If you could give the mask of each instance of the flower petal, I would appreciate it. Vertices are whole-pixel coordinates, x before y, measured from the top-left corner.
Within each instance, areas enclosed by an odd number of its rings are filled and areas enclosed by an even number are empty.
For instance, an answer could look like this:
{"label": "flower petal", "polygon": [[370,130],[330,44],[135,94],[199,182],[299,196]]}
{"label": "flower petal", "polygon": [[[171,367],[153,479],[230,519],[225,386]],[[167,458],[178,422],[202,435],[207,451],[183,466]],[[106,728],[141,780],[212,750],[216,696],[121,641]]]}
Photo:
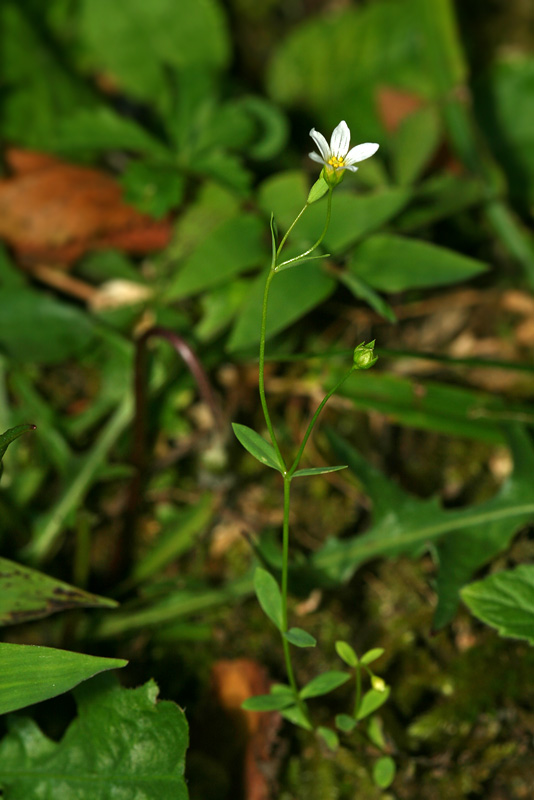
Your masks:
{"label": "flower petal", "polygon": [[330,156],[330,148],[324,136],[313,128],[310,132],[309,136],[310,135],[314,141],[324,161],[327,161]]}
{"label": "flower petal", "polygon": [[314,152],[309,152],[309,157],[313,160],[323,165],[327,163],[320,155]]}
{"label": "flower petal", "polygon": [[358,167],[351,165],[346,165],[345,168],[346,169],[352,172],[356,172],[358,169]]}
{"label": "flower petal", "polygon": [[330,149],[332,154],[338,157],[344,157],[349,149],[350,141],[350,130],[347,125],[347,124],[343,119],[334,130],[331,138]]}
{"label": "flower petal", "polygon": [[345,156],[345,163],[347,166],[366,159],[372,156],[379,149],[379,145],[375,143],[363,143],[352,148]]}

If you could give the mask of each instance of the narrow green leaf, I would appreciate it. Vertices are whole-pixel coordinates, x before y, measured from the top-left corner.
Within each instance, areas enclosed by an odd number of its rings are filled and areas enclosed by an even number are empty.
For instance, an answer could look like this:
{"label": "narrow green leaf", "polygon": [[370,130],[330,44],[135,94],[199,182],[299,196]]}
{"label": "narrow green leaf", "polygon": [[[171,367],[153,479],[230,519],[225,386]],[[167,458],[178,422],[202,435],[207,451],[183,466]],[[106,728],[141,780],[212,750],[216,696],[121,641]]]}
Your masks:
{"label": "narrow green leaf", "polygon": [[373,648],[368,651],[361,657],[360,662],[363,664],[368,665],[372,663],[380,657],[385,652],[383,648]]}
{"label": "narrow green leaf", "polygon": [[0,435],[0,477],[2,476],[3,468],[2,460],[8,446],[16,439],[22,435],[22,434],[31,430],[35,430],[36,426],[31,424],[23,424],[10,429]]}
{"label": "narrow green leaf", "polygon": [[487,624],[497,629],[501,636],[525,640],[534,645],[534,564],[523,564],[511,570],[502,571],[465,586],[461,591],[461,596],[473,615]]}
{"label": "narrow green leaf", "polygon": [[382,756],[374,763],[372,772],[375,785],[383,789],[388,788],[392,783],[395,777],[396,771],[396,765],[393,759],[388,756]]}
{"label": "narrow green leaf", "polygon": [[341,640],[337,640],[335,644],[335,648],[338,655],[348,666],[353,668],[357,666],[358,662],[358,658],[354,650],[347,642]]}
{"label": "narrow green leaf", "polygon": [[75,587],[37,571],[0,557],[0,624],[5,625],[17,624],[37,619],[68,609],[86,607],[114,608],[118,605],[116,601],[98,596]]}
{"label": "narrow green leaf", "polygon": [[316,639],[306,631],[296,627],[292,627],[282,635],[292,644],[298,647],[304,648],[309,647],[315,647],[317,643]]}
{"label": "narrow green leaf", "polygon": [[310,190],[308,196],[307,200],[308,204],[312,204],[324,196],[327,192],[329,188],[328,184],[321,176],[313,185]]}
{"label": "narrow green leaf", "polygon": [[277,582],[271,574],[258,566],[255,571],[254,578],[254,587],[260,605],[265,613],[277,628],[282,631],[283,625],[282,596]]}
{"label": "narrow green leaf", "polygon": [[346,733],[349,733],[353,730],[357,723],[354,717],[352,717],[346,714],[338,714],[335,718],[336,727],[340,730]]}
{"label": "narrow green leaf", "polygon": [[320,725],[317,729],[317,733],[323,740],[326,744],[330,750],[335,751],[339,748],[339,739],[336,733],[331,729]]}
{"label": "narrow green leaf", "polygon": [[312,476],[316,475],[325,474],[337,471],[347,468],[347,465],[340,465],[342,466],[321,467],[313,468],[309,468],[298,470],[293,474],[293,478],[297,477]]}
{"label": "narrow green leaf", "polygon": [[313,727],[300,708],[301,707],[295,705],[284,709],[280,712],[282,717],[283,717],[294,724],[304,729],[309,731],[313,730]]}
{"label": "narrow green leaf", "polygon": [[345,672],[333,670],[321,674],[312,679],[300,692],[300,696],[304,699],[323,695],[332,691],[345,683],[350,679],[351,675]]}
{"label": "narrow green leaf", "polygon": [[241,707],[245,710],[254,711],[279,711],[288,707],[294,703],[294,697],[281,694],[271,694],[267,695],[260,695],[248,698],[243,702]]}
{"label": "narrow green leaf", "polygon": [[81,682],[90,678],[102,671],[124,667],[128,662],[124,660],[96,657],[68,651],[38,646],[0,643],[0,714],[10,712],[56,696],[68,691]]}
{"label": "narrow green leaf", "polygon": [[364,694],[357,716],[357,720],[360,720],[370,715],[383,705],[388,699],[390,692],[390,687],[386,687],[384,691],[380,691],[375,689],[371,689]]}
{"label": "narrow green leaf", "polygon": [[340,281],[348,288],[357,299],[362,300],[370,306],[375,311],[384,318],[393,323],[397,322],[396,316],[390,305],[363,279],[349,270],[345,270],[336,274]]}
{"label": "narrow green leaf", "polygon": [[284,472],[284,466],[280,462],[277,454],[273,446],[259,435],[256,431],[244,425],[236,423],[232,423],[232,427],[235,435],[246,450],[260,462],[280,472]]}

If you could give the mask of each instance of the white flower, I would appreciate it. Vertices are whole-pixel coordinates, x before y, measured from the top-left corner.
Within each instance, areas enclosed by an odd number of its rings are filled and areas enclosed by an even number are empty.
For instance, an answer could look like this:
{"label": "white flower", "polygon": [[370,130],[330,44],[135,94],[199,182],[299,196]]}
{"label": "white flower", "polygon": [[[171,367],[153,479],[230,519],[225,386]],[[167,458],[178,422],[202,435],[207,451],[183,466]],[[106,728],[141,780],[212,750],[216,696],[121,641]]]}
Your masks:
{"label": "white flower", "polygon": [[375,143],[363,143],[350,149],[350,130],[343,119],[333,131],[329,145],[323,135],[314,129],[309,132],[318,149],[320,154],[313,152],[308,155],[311,159],[325,166],[327,173],[335,172],[341,174],[346,169],[354,172],[359,168],[353,165],[370,157],[378,150],[379,145]]}

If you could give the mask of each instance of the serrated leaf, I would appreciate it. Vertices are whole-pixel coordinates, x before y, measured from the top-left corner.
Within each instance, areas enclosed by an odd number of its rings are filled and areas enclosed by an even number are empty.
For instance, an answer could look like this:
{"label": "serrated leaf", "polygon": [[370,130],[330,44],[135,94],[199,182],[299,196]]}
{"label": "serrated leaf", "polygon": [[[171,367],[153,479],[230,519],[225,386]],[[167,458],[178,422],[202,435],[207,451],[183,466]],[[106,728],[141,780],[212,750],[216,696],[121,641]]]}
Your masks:
{"label": "serrated leaf", "polygon": [[232,423],[233,430],[237,438],[244,448],[260,462],[280,472],[284,472],[284,466],[280,462],[277,454],[272,444],[268,442],[255,431],[247,426],[236,423]]}
{"label": "serrated leaf", "polygon": [[311,647],[315,647],[318,641],[310,634],[304,630],[296,627],[292,627],[282,635],[292,644],[298,647],[304,648]]}
{"label": "serrated leaf", "polygon": [[334,751],[338,749],[339,745],[339,739],[336,733],[331,729],[320,725],[317,729],[317,733],[323,740],[326,744],[330,750]]}
{"label": "serrated leaf", "polygon": [[473,615],[487,624],[497,629],[501,636],[525,640],[534,645],[534,564],[524,564],[514,569],[502,571],[466,586],[461,591],[461,596]]}
{"label": "serrated leaf", "polygon": [[346,714],[338,714],[335,718],[336,727],[340,730],[346,733],[349,733],[353,730],[357,723],[354,718]]}
{"label": "serrated leaf", "polygon": [[369,665],[382,656],[384,652],[385,652],[383,648],[373,648],[368,651],[361,657],[360,661],[362,664]]}
{"label": "serrated leaf", "polygon": [[305,699],[320,696],[331,692],[345,683],[350,679],[351,675],[349,673],[333,670],[321,674],[312,679],[300,692],[301,698]]}
{"label": "serrated leaf", "polygon": [[390,687],[386,687],[383,691],[372,689],[368,690],[363,696],[357,715],[357,719],[358,721],[372,714],[386,702],[390,693]]}
{"label": "serrated leaf", "polygon": [[339,640],[340,641],[336,641],[335,646],[336,651],[340,658],[349,666],[353,668],[357,666],[358,662],[358,658],[354,650],[347,642]]}
{"label": "serrated leaf", "polygon": [[184,775],[185,752],[188,744],[188,729],[184,713],[175,703],[157,700],[158,688],[152,681],[139,688],[123,689],[102,680],[101,676],[76,690],[78,714],[60,741],[56,742],[46,737],[32,719],[16,716],[10,720],[9,731],[0,744],[0,785],[6,798],[23,798],[27,800],[39,800],[43,798],[89,800],[119,797],[123,800],[158,800],[171,797],[175,800],[187,800],[188,796]]}
{"label": "serrated leaf", "polygon": [[37,619],[68,609],[86,607],[114,608],[119,605],[116,601],[92,594],[22,565],[0,557],[0,625],[18,624]]}
{"label": "serrated leaf", "polygon": [[241,706],[244,710],[253,711],[279,711],[288,707],[294,704],[294,695],[288,696],[284,694],[269,694],[267,695],[260,695],[248,698],[243,702]]}
{"label": "serrated leaf", "polygon": [[81,682],[90,678],[102,671],[124,667],[128,662],[124,660],[97,657],[41,646],[0,643],[0,714],[4,714],[56,696],[68,691]]}
{"label": "serrated leaf", "polygon": [[316,475],[325,474],[337,471],[347,468],[347,465],[340,465],[342,466],[321,467],[309,468],[298,470],[293,474],[293,478],[297,477],[312,476]]}
{"label": "serrated leaf", "polygon": [[255,569],[254,580],[254,588],[260,605],[265,613],[277,628],[281,631],[283,630],[283,621],[282,598],[279,586],[274,577],[269,572],[259,567]]}
{"label": "serrated leaf", "polygon": [[372,772],[375,785],[383,789],[388,788],[392,783],[395,777],[396,771],[396,765],[393,759],[388,756],[382,756],[374,763]]}

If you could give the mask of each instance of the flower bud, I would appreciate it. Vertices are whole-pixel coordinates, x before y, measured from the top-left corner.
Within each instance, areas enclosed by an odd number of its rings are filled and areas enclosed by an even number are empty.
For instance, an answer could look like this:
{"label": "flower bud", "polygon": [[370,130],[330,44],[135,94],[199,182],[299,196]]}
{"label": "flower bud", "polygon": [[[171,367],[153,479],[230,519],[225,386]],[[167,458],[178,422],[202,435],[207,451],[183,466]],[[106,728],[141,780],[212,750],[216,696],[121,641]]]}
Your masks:
{"label": "flower bud", "polygon": [[355,348],[353,358],[353,369],[369,369],[377,362],[378,357],[374,355],[374,351],[375,339],[373,341],[367,344],[363,342]]}
{"label": "flower bud", "polygon": [[384,692],[386,688],[386,684],[384,680],[376,675],[372,675],[371,682],[373,689],[380,692]]}

